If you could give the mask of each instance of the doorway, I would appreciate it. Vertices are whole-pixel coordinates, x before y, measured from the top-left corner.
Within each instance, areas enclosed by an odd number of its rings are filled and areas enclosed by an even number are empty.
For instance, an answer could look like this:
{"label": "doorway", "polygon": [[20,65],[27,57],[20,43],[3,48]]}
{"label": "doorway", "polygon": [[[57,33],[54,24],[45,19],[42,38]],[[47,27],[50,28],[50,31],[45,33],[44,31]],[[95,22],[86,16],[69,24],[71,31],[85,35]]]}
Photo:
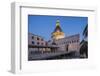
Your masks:
{"label": "doorway", "polygon": [[67,53],[68,51],[69,45],[67,43],[66,48]]}

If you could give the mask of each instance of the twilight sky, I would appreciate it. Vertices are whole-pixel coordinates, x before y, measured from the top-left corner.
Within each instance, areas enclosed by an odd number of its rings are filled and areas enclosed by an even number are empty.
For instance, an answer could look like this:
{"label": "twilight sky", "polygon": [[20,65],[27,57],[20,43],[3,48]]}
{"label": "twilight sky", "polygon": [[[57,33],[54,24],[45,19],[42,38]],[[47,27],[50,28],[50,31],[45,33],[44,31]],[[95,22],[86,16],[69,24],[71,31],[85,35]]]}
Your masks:
{"label": "twilight sky", "polygon": [[80,34],[80,40],[82,40],[82,33],[85,27],[88,23],[88,17],[80,17],[76,16],[78,17],[74,16],[52,16],[38,15],[28,15],[28,32],[41,36],[46,40],[49,40],[51,38],[51,34],[54,30],[56,26],[56,22],[58,18],[60,21],[60,25],[62,29],[66,36],[68,36],[76,34]]}

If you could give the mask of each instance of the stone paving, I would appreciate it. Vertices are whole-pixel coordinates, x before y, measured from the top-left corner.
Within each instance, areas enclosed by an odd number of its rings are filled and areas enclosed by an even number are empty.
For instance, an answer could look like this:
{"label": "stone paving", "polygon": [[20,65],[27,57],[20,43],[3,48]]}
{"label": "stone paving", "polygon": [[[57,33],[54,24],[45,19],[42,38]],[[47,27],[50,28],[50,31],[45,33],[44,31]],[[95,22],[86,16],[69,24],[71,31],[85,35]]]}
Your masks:
{"label": "stone paving", "polygon": [[51,58],[58,56],[65,55],[69,54],[71,52],[63,51],[57,51],[59,52],[46,53],[41,53],[32,55],[30,60],[39,60]]}

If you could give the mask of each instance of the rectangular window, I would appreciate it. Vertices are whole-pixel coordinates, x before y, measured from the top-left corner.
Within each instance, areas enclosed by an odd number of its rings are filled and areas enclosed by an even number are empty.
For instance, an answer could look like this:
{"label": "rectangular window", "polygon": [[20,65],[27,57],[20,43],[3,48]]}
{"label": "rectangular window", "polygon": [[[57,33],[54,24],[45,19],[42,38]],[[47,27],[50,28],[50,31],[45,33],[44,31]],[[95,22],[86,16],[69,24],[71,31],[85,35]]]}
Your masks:
{"label": "rectangular window", "polygon": [[38,40],[39,40],[38,36],[37,39]]}
{"label": "rectangular window", "polygon": [[34,36],[32,36],[32,39],[34,39]]}
{"label": "rectangular window", "polygon": [[33,46],[34,45],[34,41],[32,41]]}

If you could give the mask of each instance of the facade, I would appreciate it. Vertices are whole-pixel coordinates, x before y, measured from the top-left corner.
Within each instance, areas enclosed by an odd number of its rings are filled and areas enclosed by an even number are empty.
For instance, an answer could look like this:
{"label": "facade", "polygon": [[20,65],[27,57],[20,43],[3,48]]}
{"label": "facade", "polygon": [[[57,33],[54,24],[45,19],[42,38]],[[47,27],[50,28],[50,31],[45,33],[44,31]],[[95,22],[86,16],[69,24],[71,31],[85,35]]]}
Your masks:
{"label": "facade", "polygon": [[45,46],[46,44],[46,42],[43,38],[43,37],[30,33],[28,33],[28,44],[33,45],[41,45]]}
{"label": "facade", "polygon": [[[28,33],[28,59],[31,59],[33,54],[38,51],[41,51],[46,49],[36,48],[40,46],[45,46],[46,45],[46,41],[44,41],[43,37],[30,33]],[[34,47],[29,47],[31,46],[36,46]]]}
{"label": "facade", "polygon": [[56,25],[56,27],[52,33],[52,37],[50,37],[54,40],[57,40],[65,37],[65,35],[60,26],[60,22],[61,21],[57,20]]}
{"label": "facade", "polygon": [[57,45],[53,45],[52,43],[52,45],[48,45],[47,41],[44,40],[43,37],[30,33],[28,33],[28,59],[31,60],[33,59],[35,54],[39,54],[46,53],[55,52],[57,50],[58,46]]}
{"label": "facade", "polygon": [[70,36],[57,40],[55,40],[55,43],[59,46],[59,50],[64,51],[70,52],[73,51],[79,52],[79,43],[80,45],[79,38],[79,34],[77,34],[75,35]]}

